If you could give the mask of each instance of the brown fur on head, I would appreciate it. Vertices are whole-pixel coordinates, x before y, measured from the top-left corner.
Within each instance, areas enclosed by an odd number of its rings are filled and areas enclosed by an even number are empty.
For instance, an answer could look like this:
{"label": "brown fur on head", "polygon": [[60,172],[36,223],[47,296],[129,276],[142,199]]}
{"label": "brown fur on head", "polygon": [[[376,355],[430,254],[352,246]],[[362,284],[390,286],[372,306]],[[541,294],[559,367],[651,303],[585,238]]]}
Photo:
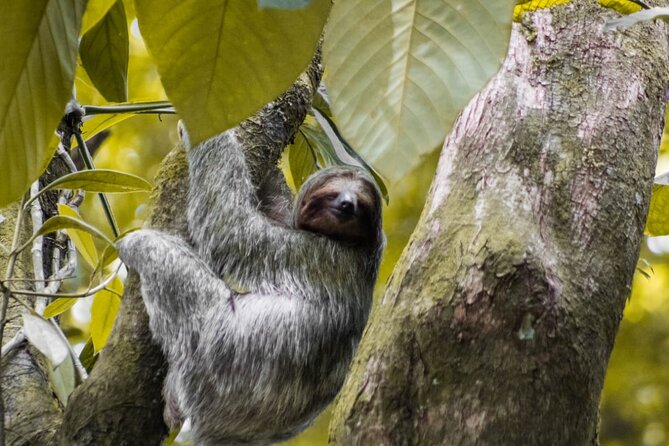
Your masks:
{"label": "brown fur on head", "polygon": [[328,237],[355,246],[376,247],[384,241],[381,229],[381,198],[378,188],[370,176],[359,168],[331,167],[320,171],[309,177],[300,190],[294,209],[294,227],[300,229],[324,235]]}

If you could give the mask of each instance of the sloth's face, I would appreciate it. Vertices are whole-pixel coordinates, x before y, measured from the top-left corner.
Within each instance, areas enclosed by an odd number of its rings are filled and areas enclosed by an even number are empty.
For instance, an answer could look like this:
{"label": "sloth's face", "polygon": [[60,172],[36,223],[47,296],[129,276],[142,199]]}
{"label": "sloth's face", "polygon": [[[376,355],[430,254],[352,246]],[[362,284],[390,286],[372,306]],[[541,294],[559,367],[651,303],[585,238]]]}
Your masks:
{"label": "sloth's face", "polygon": [[373,185],[366,178],[355,172],[340,172],[330,175],[326,174],[322,179],[310,185],[303,198],[297,205],[296,228],[322,234],[334,239],[356,245],[376,243],[378,228],[380,221],[379,211],[380,205]]}

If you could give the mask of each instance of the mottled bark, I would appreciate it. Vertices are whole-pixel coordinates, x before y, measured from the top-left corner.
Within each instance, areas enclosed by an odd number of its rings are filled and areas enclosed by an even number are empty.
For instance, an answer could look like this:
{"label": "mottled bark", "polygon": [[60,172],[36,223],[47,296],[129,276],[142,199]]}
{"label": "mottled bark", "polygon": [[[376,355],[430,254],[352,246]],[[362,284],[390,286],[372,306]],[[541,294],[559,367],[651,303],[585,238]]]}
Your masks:
{"label": "mottled bark", "polygon": [[[51,444],[59,426],[63,409],[49,386],[45,365],[33,349],[26,342],[3,357],[0,369],[0,384],[3,398],[5,421],[6,445],[23,445],[38,446]],[[6,218],[0,225],[0,243],[7,248],[11,246],[18,209],[16,204],[0,210],[0,215]],[[10,299],[7,318],[3,339],[3,345],[16,334],[22,324],[21,314],[26,310],[14,300]],[[19,255],[14,276],[20,278],[32,277],[32,261],[29,248]],[[4,276],[7,264],[7,255],[0,249],[0,273]],[[26,225],[21,233],[22,242],[30,237],[30,226]],[[25,298],[26,303],[32,299]],[[21,283],[21,288],[26,285]]]}
{"label": "mottled bark", "polygon": [[509,55],[500,73],[465,109],[444,146],[436,176],[418,227],[398,264],[384,296],[376,306],[346,387],[337,404],[331,431],[331,443],[341,445],[589,445],[597,442],[598,405],[607,363],[630,288],[640,245],[662,127],[669,67],[666,24],[647,24],[623,33],[602,34],[603,21],[617,14],[585,0],[527,14],[521,24],[514,25]]}
{"label": "mottled bark", "polygon": [[[24,342],[2,359],[0,371],[0,383],[4,407],[6,444],[38,446],[53,444],[62,419],[63,407],[50,386],[48,379],[48,366],[45,359],[29,343]],[[7,316],[7,323],[3,335],[2,346],[16,335],[23,323],[22,316],[27,310],[14,299],[10,299]],[[6,248],[11,247],[19,207],[16,203],[0,211],[0,215],[7,219],[0,224],[0,243]],[[33,275],[33,262],[31,246],[22,251],[18,257],[13,277],[31,279]],[[43,186],[69,172],[66,164],[59,156],[55,156],[39,180]],[[43,237],[42,249],[44,273],[47,277],[51,275],[52,260],[55,237],[52,233]],[[40,199],[44,220],[56,214],[57,192],[47,192]],[[32,229],[30,210],[24,211],[20,239],[22,244],[30,237]],[[4,279],[8,257],[6,252],[0,248],[0,273]],[[13,287],[20,289],[33,289],[32,282],[14,282]],[[34,297],[19,296],[25,304],[34,305]]]}
{"label": "mottled bark", "polygon": [[[73,393],[68,404],[61,434],[61,445],[144,445],[159,444],[168,432],[162,420],[163,402],[161,392],[166,367],[160,349],[152,342],[146,314],[140,293],[138,276],[132,271],[127,281],[122,305],[109,341],[88,380]],[[302,76],[289,91],[256,115],[243,123],[239,132],[239,139],[253,156],[250,161],[256,183],[260,187],[266,178],[279,173],[275,166],[282,149],[292,137],[304,118],[314,89],[320,77],[320,65],[318,57],[308,71],[309,76]],[[183,149],[177,148],[164,160],[156,179],[156,190],[152,200],[152,212],[148,222],[151,227],[187,236],[186,217],[186,204],[188,185],[188,171]]]}

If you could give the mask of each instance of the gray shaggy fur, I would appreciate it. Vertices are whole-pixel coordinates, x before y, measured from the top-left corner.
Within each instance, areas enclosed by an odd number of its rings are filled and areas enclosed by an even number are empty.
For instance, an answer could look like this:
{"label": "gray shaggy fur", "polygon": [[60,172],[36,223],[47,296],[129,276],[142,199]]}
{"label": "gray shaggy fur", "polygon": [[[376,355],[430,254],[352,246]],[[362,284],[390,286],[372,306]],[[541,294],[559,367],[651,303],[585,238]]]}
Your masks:
{"label": "gray shaggy fur", "polygon": [[[124,263],[139,272],[151,330],[167,357],[169,369],[164,388],[168,424],[190,418],[197,445],[243,444],[262,445],[284,440],[302,431],[335,396],[341,387],[368,317],[384,239],[380,222],[380,199],[377,189],[374,206],[379,229],[369,246],[350,246],[310,232],[293,229],[290,216],[274,216],[266,203],[286,208],[285,187],[276,187],[274,192],[259,199],[234,129],[209,140],[188,152],[190,179],[188,218],[192,246],[180,238],[153,230],[131,232],[117,244]],[[335,169],[316,174],[301,190],[301,197],[318,178],[343,171]],[[368,177],[359,171],[360,180],[369,181]]]}

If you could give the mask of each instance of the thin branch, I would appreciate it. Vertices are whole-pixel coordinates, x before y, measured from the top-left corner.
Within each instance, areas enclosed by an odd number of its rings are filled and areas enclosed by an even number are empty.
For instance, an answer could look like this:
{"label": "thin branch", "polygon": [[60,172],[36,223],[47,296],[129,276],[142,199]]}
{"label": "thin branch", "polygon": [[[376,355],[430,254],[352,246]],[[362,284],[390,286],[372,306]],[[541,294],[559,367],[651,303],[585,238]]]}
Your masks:
{"label": "thin branch", "polygon": [[[80,153],[87,169],[91,170],[95,169],[94,163],[79,129],[78,128],[74,130],[74,135],[77,141]],[[98,193],[104,211],[113,233],[115,237],[119,237],[120,231],[117,224],[110,204],[105,194],[103,193]]]}
{"label": "thin branch", "polygon": [[60,261],[56,262],[55,255],[53,259],[52,271],[57,271],[51,275],[47,281],[48,284],[44,291],[52,294],[58,291],[63,281],[74,276],[78,263],[78,259],[75,246],[71,239],[66,237],[66,241],[68,249],[67,258],[67,263],[60,269]]}
{"label": "thin branch", "polygon": [[[33,276],[35,279],[35,289],[42,290],[45,286],[44,279],[45,277],[43,257],[43,243],[44,237],[41,236],[34,239],[32,250]],[[32,222],[33,235],[43,226],[43,212],[40,201],[34,198],[39,194],[39,180],[36,180],[31,186],[30,190],[31,202],[30,206]],[[46,298],[37,298],[35,304],[35,310],[37,314],[42,315],[47,304]]]}
{"label": "thin branch", "polygon": [[14,337],[3,346],[0,355],[3,359],[6,355],[24,343],[27,339],[23,332],[24,331],[19,330]]}
{"label": "thin branch", "polygon": [[113,280],[117,275],[118,269],[106,279],[95,287],[87,289],[87,291],[78,293],[48,293],[46,291],[21,290],[17,290],[9,288],[8,283],[1,284],[13,295],[42,296],[53,299],[65,297],[66,298],[85,298],[95,294],[100,291],[105,290],[117,295],[120,295],[116,292],[106,288]]}
{"label": "thin branch", "polygon": [[[27,284],[31,284],[35,282],[36,281],[35,279],[23,278],[9,278],[4,280],[4,282],[9,283],[17,283],[22,282]],[[71,275],[73,276],[63,277],[62,280],[63,280],[76,278],[77,276]],[[53,276],[52,277],[48,279],[48,281],[55,280],[56,280]]]}
{"label": "thin branch", "polygon": [[59,143],[57,151],[57,155],[60,156],[67,166],[71,172],[75,172],[78,171],[77,167],[70,155],[63,145],[62,143]]}
{"label": "thin branch", "polygon": [[[61,142],[58,146],[57,155],[60,156],[67,166],[72,173],[76,172],[79,170],[73,158],[71,157],[69,152],[65,148]],[[86,193],[82,190],[77,190],[76,192],[67,203],[69,206],[76,209],[82,203]]]}
{"label": "thin branch", "polygon": [[93,106],[87,105],[83,107],[86,115],[109,114],[130,113],[145,112],[163,109],[169,109],[173,108],[172,104],[167,101],[155,101],[157,102],[122,105],[100,106]]}

